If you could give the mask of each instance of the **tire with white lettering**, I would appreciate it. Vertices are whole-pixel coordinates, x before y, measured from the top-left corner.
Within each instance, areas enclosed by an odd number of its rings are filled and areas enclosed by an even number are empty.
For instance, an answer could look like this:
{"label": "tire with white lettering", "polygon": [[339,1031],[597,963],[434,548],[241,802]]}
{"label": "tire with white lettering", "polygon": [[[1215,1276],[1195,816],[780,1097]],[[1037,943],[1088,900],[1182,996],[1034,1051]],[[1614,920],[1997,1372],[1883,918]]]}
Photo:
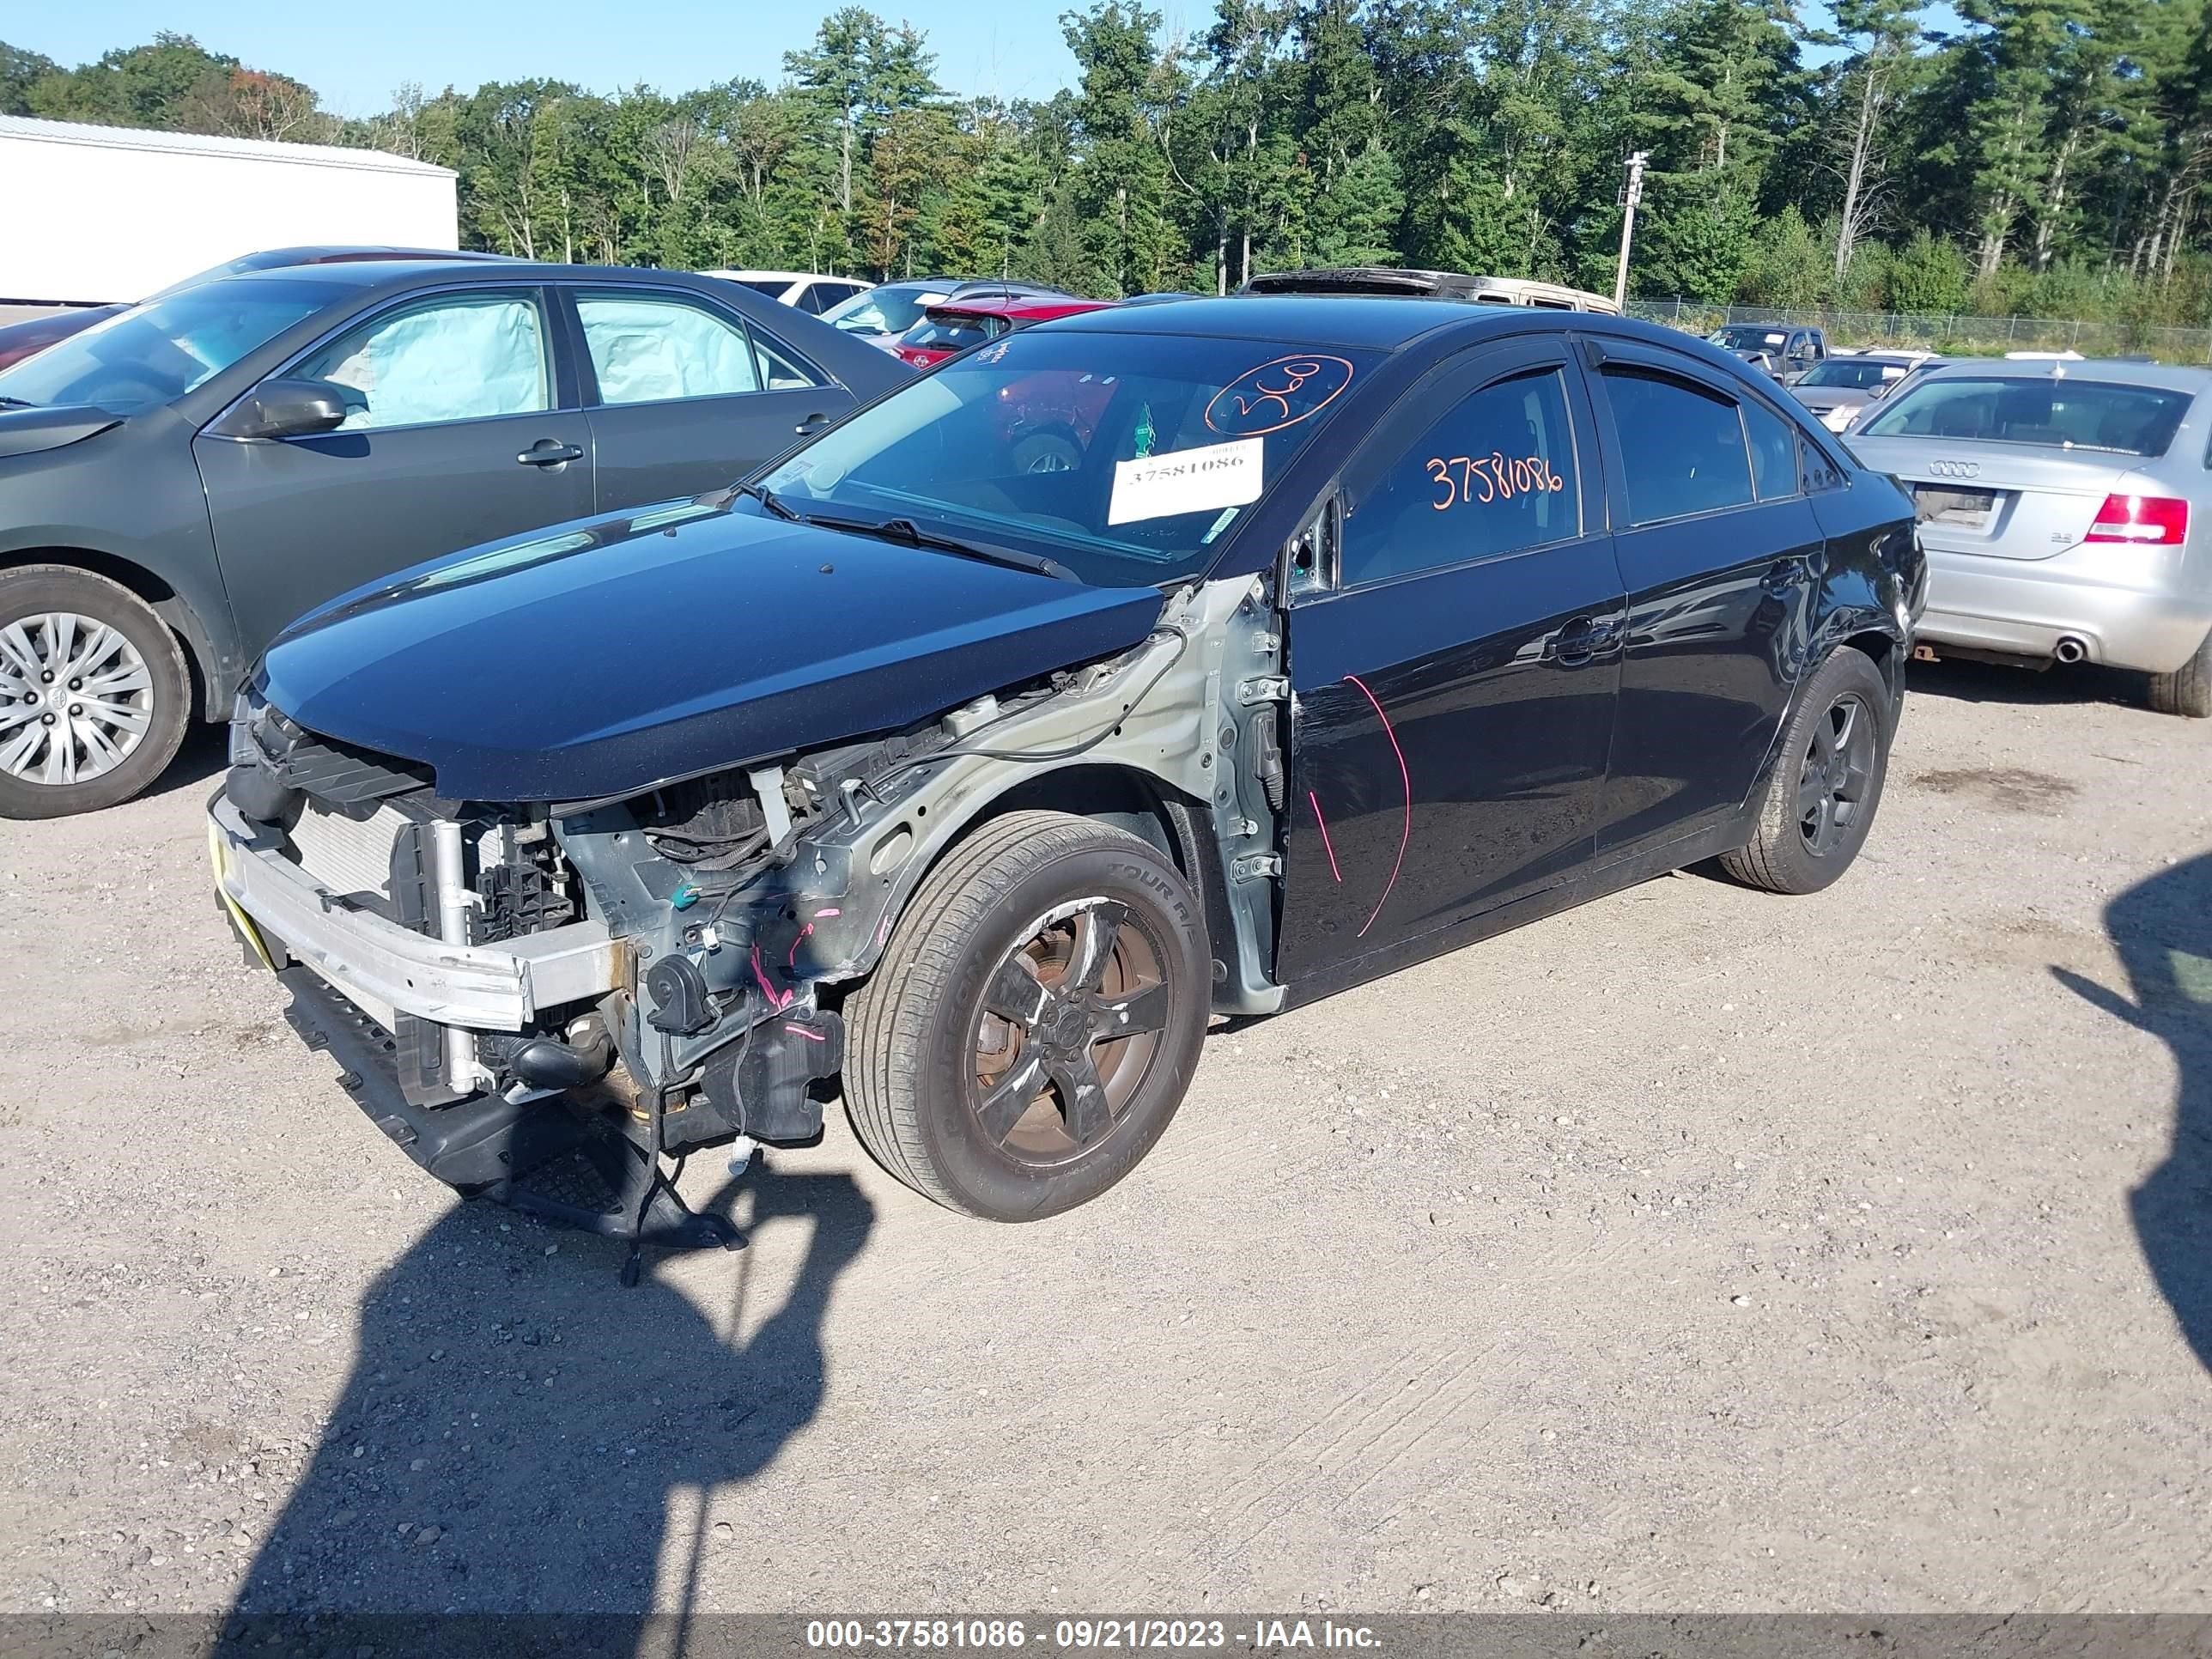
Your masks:
{"label": "tire with white lettering", "polygon": [[0,573],[0,818],[51,818],[102,809],[131,799],[157,778],[177,752],[189,721],[191,685],[179,642],[169,628],[137,595],[106,577],[63,565],[31,565]]}
{"label": "tire with white lettering", "polygon": [[850,1117],[865,1146],[890,1173],[937,1202],[969,1215],[1003,1222],[1042,1218],[1091,1200],[1120,1181],[1158,1140],[1179,1106],[1196,1066],[1210,1006],[1210,959],[1201,901],[1171,861],[1142,839],[1090,819],[1059,812],[1020,811],[988,821],[948,852],[904,908],[874,973],[846,1005],[850,1049],[843,1079]]}
{"label": "tire with white lettering", "polygon": [[1721,855],[1722,866],[1739,882],[1771,892],[1808,895],[1836,881],[1856,859],[1871,825],[1882,793],[1896,714],[1882,675],[1871,659],[1854,647],[1838,647],[1808,681],[1789,725],[1763,800],[1756,834],[1744,848]]}

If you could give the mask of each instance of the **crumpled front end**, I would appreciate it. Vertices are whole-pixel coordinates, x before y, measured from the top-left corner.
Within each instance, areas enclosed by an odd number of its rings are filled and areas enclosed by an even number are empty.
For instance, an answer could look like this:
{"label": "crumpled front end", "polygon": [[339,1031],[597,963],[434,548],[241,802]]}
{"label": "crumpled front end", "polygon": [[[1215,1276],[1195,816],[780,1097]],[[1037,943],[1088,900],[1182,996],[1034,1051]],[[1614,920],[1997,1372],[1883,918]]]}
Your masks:
{"label": "crumpled front end", "polygon": [[[651,1197],[631,1176],[666,1152],[738,1136],[781,1144],[812,1139],[846,1054],[841,999],[877,965],[904,906],[938,857],[981,818],[1035,801],[1038,788],[1153,835],[1212,894],[1217,1009],[1260,1013],[1281,1002],[1264,969],[1272,959],[1277,811],[1283,794],[1280,646],[1261,582],[1244,578],[1194,586],[1172,598],[1152,634],[1119,653],[1015,683],[896,729],[718,769],[600,799],[502,804],[446,799],[432,768],[313,732],[252,694],[240,702],[233,727],[233,764],[209,813],[223,906],[294,992],[294,1019],[312,1044],[332,1050],[347,1085],[387,1133],[441,1180],[604,1231],[627,1233],[626,1205]],[[582,1160],[597,1173],[546,1184]]]}
{"label": "crumpled front end", "polygon": [[[252,697],[241,700],[232,732],[232,767],[208,811],[220,901],[252,953],[279,973],[294,998],[289,1017],[311,1046],[331,1052],[349,1093],[410,1156],[447,1182],[605,1232],[631,1231],[656,1117],[665,1151],[757,1129],[762,1139],[804,1139],[819,1129],[820,1108],[808,1089],[842,1061],[842,1030],[794,989],[779,993],[777,1030],[726,1058],[676,1054],[682,1036],[641,986],[654,971],[653,941],[618,937],[592,908],[591,887],[563,847],[562,824],[543,809],[441,800],[422,769],[318,738]],[[676,1061],[690,1060],[696,1087],[670,1089]],[[680,1234],[690,1221],[671,1213],[659,1236]]]}

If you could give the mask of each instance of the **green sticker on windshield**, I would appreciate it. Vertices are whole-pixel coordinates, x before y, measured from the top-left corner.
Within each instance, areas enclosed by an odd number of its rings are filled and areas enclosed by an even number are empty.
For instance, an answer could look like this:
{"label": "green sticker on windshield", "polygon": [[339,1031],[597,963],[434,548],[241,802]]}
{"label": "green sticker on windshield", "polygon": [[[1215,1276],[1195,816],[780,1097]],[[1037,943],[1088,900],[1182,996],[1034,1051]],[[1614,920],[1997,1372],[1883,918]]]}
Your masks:
{"label": "green sticker on windshield", "polygon": [[1146,459],[1152,454],[1156,438],[1156,431],[1149,403],[1141,404],[1133,434],[1134,447],[1134,459]]}

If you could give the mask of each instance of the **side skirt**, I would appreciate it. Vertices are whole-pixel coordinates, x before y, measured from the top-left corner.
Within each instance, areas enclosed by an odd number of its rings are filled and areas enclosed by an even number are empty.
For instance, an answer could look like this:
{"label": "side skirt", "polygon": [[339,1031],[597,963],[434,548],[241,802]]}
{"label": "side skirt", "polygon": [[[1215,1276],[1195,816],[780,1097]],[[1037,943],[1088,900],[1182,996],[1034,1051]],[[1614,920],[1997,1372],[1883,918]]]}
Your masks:
{"label": "side skirt", "polygon": [[1297,1007],[1601,897],[1744,845],[1755,828],[1755,818],[1742,816],[1692,837],[1669,842],[1613,863],[1592,868],[1569,880],[1494,908],[1321,970],[1287,987],[1285,1007]]}

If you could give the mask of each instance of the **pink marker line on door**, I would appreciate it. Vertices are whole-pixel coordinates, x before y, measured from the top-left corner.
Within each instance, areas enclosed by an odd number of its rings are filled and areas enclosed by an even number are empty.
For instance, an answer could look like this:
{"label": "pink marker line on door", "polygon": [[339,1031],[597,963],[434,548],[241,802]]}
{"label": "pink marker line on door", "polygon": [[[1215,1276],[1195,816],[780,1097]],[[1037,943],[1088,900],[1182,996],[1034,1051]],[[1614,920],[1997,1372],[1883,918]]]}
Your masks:
{"label": "pink marker line on door", "polygon": [[1309,799],[1330,866],[1333,879],[1340,884],[1342,880],[1338,862],[1316,794],[1310,789]]}
{"label": "pink marker line on door", "polygon": [[1359,690],[1376,711],[1395,756],[1401,774],[1404,804],[1401,840],[1391,873],[1380,898],[1355,937],[1364,938],[1375,922],[1398,879],[1409,842],[1412,817],[1412,799],[1409,772],[1403,752],[1386,711],[1365,683],[1356,675],[1347,674],[1344,678]]}

